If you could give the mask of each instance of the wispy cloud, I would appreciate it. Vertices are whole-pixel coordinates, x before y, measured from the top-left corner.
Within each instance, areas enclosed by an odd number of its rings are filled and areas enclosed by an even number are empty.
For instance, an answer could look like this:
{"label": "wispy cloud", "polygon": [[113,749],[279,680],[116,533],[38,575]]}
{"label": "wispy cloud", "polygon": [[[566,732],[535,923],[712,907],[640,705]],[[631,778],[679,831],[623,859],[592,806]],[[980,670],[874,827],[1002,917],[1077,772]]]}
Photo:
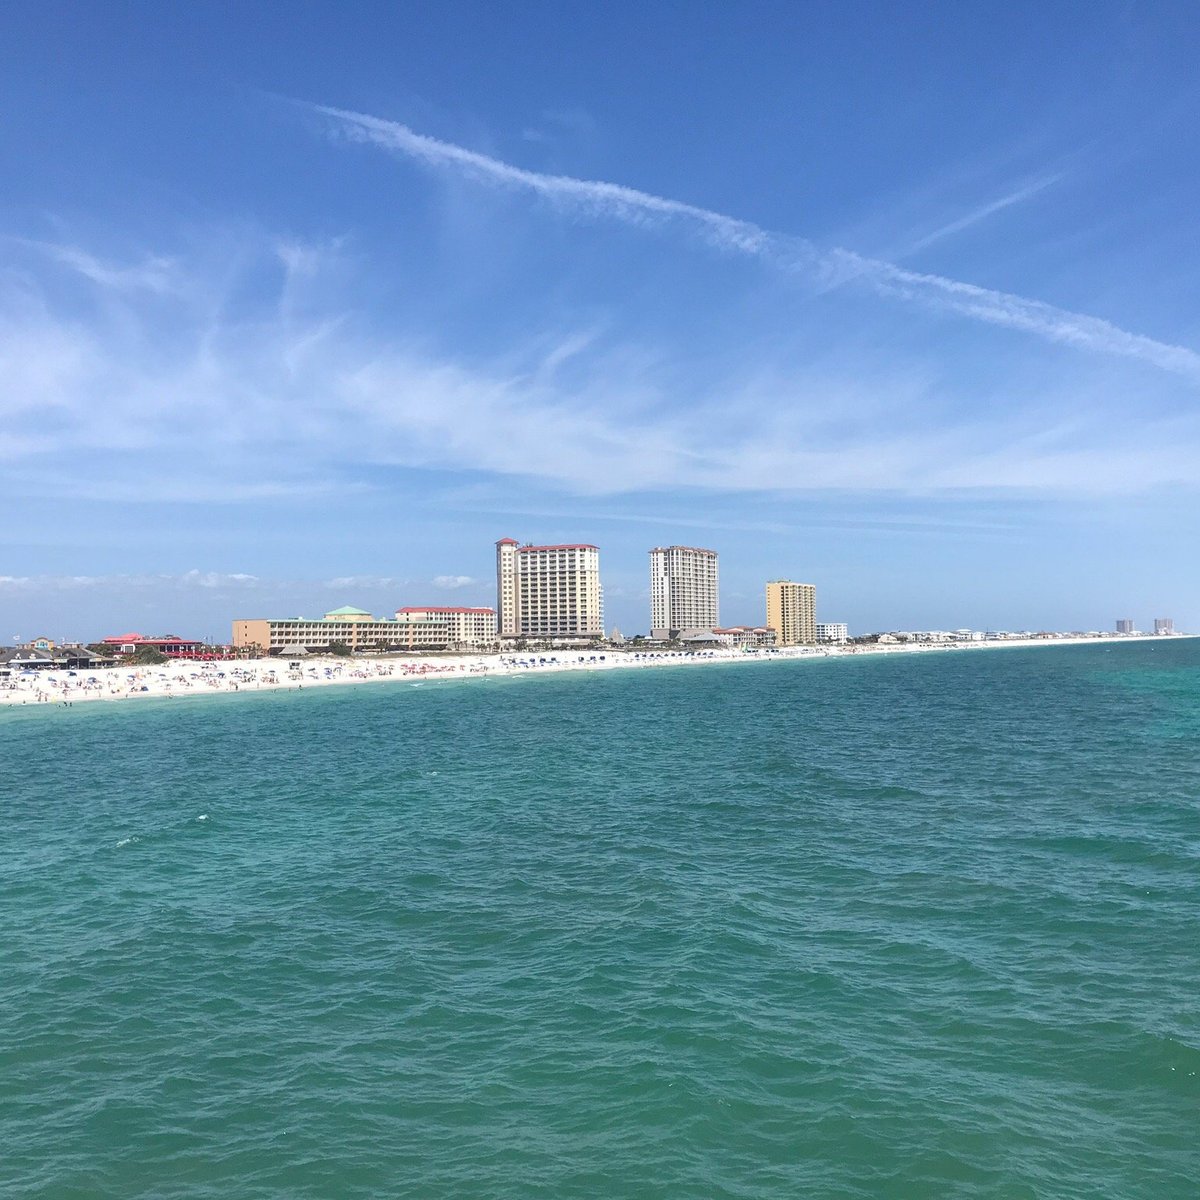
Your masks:
{"label": "wispy cloud", "polygon": [[371,575],[350,575],[330,578],[321,581],[321,586],[328,589],[340,591],[347,590],[371,590],[390,589],[403,585],[405,581],[394,577]]}
{"label": "wispy cloud", "polygon": [[[309,105],[347,139],[384,148],[428,166],[452,170],[490,186],[529,192],[556,206],[641,226],[676,222],[723,251],[751,255],[781,270],[805,272],[825,286],[863,285],[897,299],[943,310],[980,322],[1020,330],[1058,344],[1138,360],[1200,383],[1200,352],[1123,329],[1108,321],[1032,299],[933,274],[926,274],[840,248],[824,248],[806,239],[769,232],[753,223],[695,205],[613,183],[531,171],[457,145],[420,134],[401,123],[328,106]],[[1016,203],[1018,197],[1005,197],[1000,205]]]}
{"label": "wispy cloud", "polygon": [[129,290],[143,290],[162,295],[172,291],[177,287],[176,265],[172,259],[161,256],[149,256],[135,264],[118,264],[106,261],[78,247],[32,239],[14,237],[7,240],[43,254],[57,263],[102,288],[120,291]]}
{"label": "wispy cloud", "polygon": [[0,592],[31,592],[38,593],[114,589],[123,591],[140,589],[207,590],[252,590],[266,585],[258,576],[244,573],[226,573],[194,569],[180,574],[121,573],[102,575],[81,575],[47,574],[20,576],[0,576]]}
{"label": "wispy cloud", "polygon": [[206,588],[253,587],[258,585],[260,581],[258,576],[247,573],[225,573],[213,571],[203,571],[192,569],[179,577],[179,582],[185,586],[194,586]]}
{"label": "wispy cloud", "polygon": [[573,138],[593,135],[596,130],[596,122],[590,114],[580,109],[549,109],[541,111],[539,124],[526,126],[522,131],[522,139],[531,142],[551,144],[568,137]]}
{"label": "wispy cloud", "polygon": [[659,197],[618,184],[529,171],[488,156],[417,133],[400,123],[315,104],[312,109],[334,120],[347,137],[392,149],[429,165],[453,167],[474,178],[500,186],[531,191],[549,201],[583,209],[597,216],[608,216],[640,224],[656,219],[677,219],[690,223],[718,247],[759,254],[771,237],[756,225],[680,201]]}
{"label": "wispy cloud", "polygon": [[402,600],[413,603],[426,601],[431,589],[446,590],[487,587],[482,581],[470,576],[436,576],[431,581],[367,574],[337,576],[318,580],[298,577],[269,577],[246,573],[193,569],[182,573],[154,573],[58,574],[0,575],[0,594],[28,595],[87,592],[114,592],[129,596],[145,593],[169,595],[218,593],[223,596],[253,598],[270,602],[280,595],[302,595],[310,598],[331,596],[364,598],[371,596],[385,608]]}
{"label": "wispy cloud", "polygon": [[[13,502],[39,497],[93,501],[300,504],[317,497],[342,501],[411,469],[538,481],[556,495],[610,495],[678,489],[795,493],[835,489],[928,491],[1019,487],[1093,492],[1200,483],[1200,418],[1178,406],[1143,410],[1135,428],[1121,421],[1127,402],[1110,364],[1089,376],[1073,369],[1056,391],[1041,374],[1036,396],[1022,404],[1019,381],[1003,380],[1002,404],[984,396],[948,410],[925,376],[896,362],[868,364],[861,355],[798,367],[765,361],[757,345],[746,350],[735,341],[698,366],[687,352],[649,362],[641,345],[600,335],[592,312],[584,330],[531,328],[527,339],[495,355],[470,357],[364,326],[352,307],[338,308],[355,289],[335,257],[298,245],[286,255],[296,267],[281,273],[280,240],[263,234],[256,249],[242,248],[240,272],[214,274],[209,257],[174,262],[179,291],[168,306],[152,290],[125,290],[89,308],[28,272],[27,287],[0,295],[0,495]],[[933,279],[916,294],[924,301],[936,287],[957,287],[960,304],[995,305],[994,295]],[[294,269],[308,280],[302,304],[282,305],[279,298],[295,286]],[[993,311],[992,321],[1023,322],[1028,308]],[[221,287],[240,297],[236,316],[224,315]],[[911,274],[896,270],[890,286],[906,287]],[[218,586],[199,571],[192,586]]]}

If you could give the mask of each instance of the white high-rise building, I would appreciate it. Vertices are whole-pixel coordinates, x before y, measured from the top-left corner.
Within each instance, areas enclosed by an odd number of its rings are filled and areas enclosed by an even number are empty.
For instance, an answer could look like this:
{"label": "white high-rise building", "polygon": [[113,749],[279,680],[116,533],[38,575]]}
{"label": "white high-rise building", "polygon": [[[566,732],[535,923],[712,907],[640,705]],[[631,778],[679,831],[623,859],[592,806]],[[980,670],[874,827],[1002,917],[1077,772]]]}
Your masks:
{"label": "white high-rise building", "polygon": [[599,552],[596,546],[588,544],[538,546],[518,544],[513,538],[497,541],[497,618],[500,637],[561,638],[597,638],[603,636],[603,597],[599,571]]}
{"label": "white high-rise building", "polygon": [[657,638],[677,636],[684,629],[713,629],[719,625],[719,595],[718,554],[713,550],[684,546],[658,547],[650,551],[651,627],[652,636]]}

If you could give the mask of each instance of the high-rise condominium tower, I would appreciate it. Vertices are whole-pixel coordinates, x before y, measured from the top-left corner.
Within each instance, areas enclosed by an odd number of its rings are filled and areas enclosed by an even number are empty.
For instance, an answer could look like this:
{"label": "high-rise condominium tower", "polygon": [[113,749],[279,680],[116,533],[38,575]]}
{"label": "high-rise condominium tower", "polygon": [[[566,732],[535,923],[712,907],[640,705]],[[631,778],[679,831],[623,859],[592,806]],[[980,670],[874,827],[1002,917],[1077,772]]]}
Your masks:
{"label": "high-rise condominium tower", "polygon": [[1173,619],[1166,617],[1154,618],[1154,630],[1155,634],[1174,634],[1174,629]]}
{"label": "high-rise condominium tower", "polygon": [[497,541],[497,616],[499,635],[505,637],[561,638],[603,636],[603,602],[599,571],[599,551],[595,545],[581,544],[544,546],[520,545],[512,538]]}
{"label": "high-rise condominium tower", "polygon": [[686,629],[711,629],[719,625],[718,568],[718,554],[712,550],[681,546],[672,546],[650,550],[651,618],[652,637],[671,637]]}
{"label": "high-rise condominium tower", "polygon": [[814,585],[781,580],[768,582],[766,586],[766,625],[776,631],[777,646],[786,646],[816,643],[816,606]]}
{"label": "high-rise condominium tower", "polygon": [[1129,618],[1122,618],[1116,620],[1116,632],[1122,634],[1132,634],[1135,630],[1135,622]]}
{"label": "high-rise condominium tower", "polygon": [[497,567],[497,628],[499,637],[514,637],[520,634],[518,611],[517,562],[516,554],[519,544],[514,538],[503,538],[496,543]]}

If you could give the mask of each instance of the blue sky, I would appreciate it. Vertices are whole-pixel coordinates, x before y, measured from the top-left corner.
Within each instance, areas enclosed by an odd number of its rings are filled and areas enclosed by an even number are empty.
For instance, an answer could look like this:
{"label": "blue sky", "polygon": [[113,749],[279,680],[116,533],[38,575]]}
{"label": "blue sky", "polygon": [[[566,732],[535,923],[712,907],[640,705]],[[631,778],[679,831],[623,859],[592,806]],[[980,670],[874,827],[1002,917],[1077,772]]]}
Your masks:
{"label": "blue sky", "polygon": [[599,543],[610,623],[632,632],[648,625],[647,548],[678,541],[721,551],[723,621],[762,621],[762,581],[783,576],[817,583],[819,618],[878,628],[1108,628],[1119,615],[1200,628],[1200,322],[1198,318],[1200,37],[1192,5],[546,5],[94,6],[48,4],[9,10],[0,57],[0,497],[0,636],[94,636],[131,629],[225,638],[233,616],[312,614],[348,602],[385,614],[403,603],[492,603],[495,538]]}

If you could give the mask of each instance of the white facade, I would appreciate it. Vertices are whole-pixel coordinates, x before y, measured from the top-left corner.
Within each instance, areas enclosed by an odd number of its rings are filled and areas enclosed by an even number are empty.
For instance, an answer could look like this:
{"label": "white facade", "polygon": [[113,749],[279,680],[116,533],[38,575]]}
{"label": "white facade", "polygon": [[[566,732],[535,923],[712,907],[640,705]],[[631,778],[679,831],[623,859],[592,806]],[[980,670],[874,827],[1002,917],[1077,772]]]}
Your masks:
{"label": "white facade", "polygon": [[713,629],[719,624],[719,591],[718,556],[715,551],[695,547],[669,546],[650,550],[651,632],[653,637],[672,637],[687,629]]}
{"label": "white facade", "polygon": [[777,638],[776,631],[769,627],[736,626],[725,628],[714,628],[713,633],[724,644],[732,648],[745,649],[775,649]]}
{"label": "white facade", "polygon": [[497,640],[497,614],[490,608],[429,606],[424,608],[406,607],[396,611],[395,616],[402,645],[406,648],[418,648],[427,643],[439,643],[447,647],[471,647],[491,645]]}
{"label": "white facade", "polygon": [[848,640],[848,628],[846,623],[840,622],[816,622],[816,639],[818,643],[841,644]]}
{"label": "white facade", "polygon": [[519,545],[512,539],[502,539],[497,545],[497,591],[500,637],[559,638],[598,638],[603,636],[603,597],[599,571],[599,549],[590,543],[541,546]]}

